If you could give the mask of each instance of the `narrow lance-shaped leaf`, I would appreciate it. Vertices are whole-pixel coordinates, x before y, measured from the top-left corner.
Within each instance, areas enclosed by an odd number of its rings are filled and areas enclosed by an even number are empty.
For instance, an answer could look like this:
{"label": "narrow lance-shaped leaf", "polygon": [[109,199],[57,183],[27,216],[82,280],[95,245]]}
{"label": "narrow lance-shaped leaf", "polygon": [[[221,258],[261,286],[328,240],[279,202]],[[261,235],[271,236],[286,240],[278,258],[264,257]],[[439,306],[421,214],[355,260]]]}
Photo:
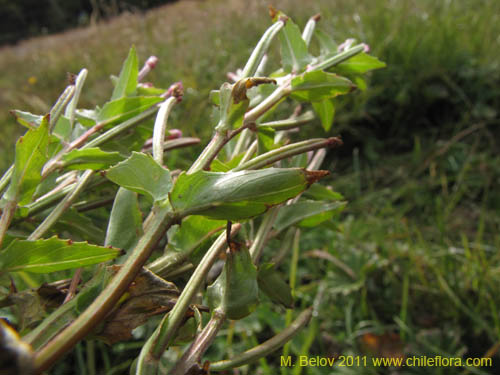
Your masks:
{"label": "narrow lance-shaped leaf", "polygon": [[326,220],[330,219],[336,212],[340,212],[345,206],[347,202],[336,202],[308,201],[301,201],[281,208],[274,224],[274,228],[279,231],[280,231],[292,225],[298,224],[306,226],[317,225]]}
{"label": "narrow lance-shaped leaf", "polygon": [[31,129],[23,136],[18,141],[16,145],[14,169],[12,175],[10,185],[5,195],[5,199],[12,201],[17,201],[21,206],[29,203],[41,179],[41,170],[48,158],[49,128],[49,117],[45,116],[38,128]]}
{"label": "narrow lance-shaped leaf", "polygon": [[126,96],[134,95],[138,81],[138,60],[136,52],[134,45],[130,50],[128,56],[123,65],[117,82],[111,98],[113,100]]}
{"label": "narrow lance-shaped leaf", "polygon": [[259,127],[258,130],[258,139],[259,153],[261,154],[269,151],[275,148],[280,147],[274,143],[275,137],[275,133],[276,133],[274,129],[269,127]]}
{"label": "narrow lance-shaped leaf", "polygon": [[154,96],[152,97],[125,97],[107,102],[99,112],[97,116],[97,121],[102,122],[106,121],[109,127],[110,126],[119,122],[122,122],[139,114],[156,104],[164,100],[163,98]]}
{"label": "narrow lance-shaped leaf", "polygon": [[199,216],[191,216],[184,219],[178,229],[169,241],[169,247],[171,247],[177,251],[186,251],[200,244],[200,241],[210,233],[215,234],[219,231],[216,230],[225,228],[225,221],[219,220],[212,220]]}
{"label": "narrow lance-shaped leaf", "polygon": [[330,35],[327,34],[321,30],[316,30],[314,35],[316,36],[319,42],[320,46],[320,55],[322,56],[326,56],[333,55],[338,53],[337,48],[338,47],[334,40],[332,39]]}
{"label": "narrow lance-shaped leaf", "polygon": [[33,113],[17,110],[13,110],[9,112],[15,117],[15,118],[18,123],[28,128],[35,128],[39,126],[42,121],[43,117],[43,116],[39,115],[31,114]]}
{"label": "narrow lance-shaped leaf", "polygon": [[63,160],[64,164],[67,169],[78,170],[88,170],[86,169],[99,170],[106,169],[119,162],[123,161],[124,157],[117,152],[106,152],[97,147],[95,148],[90,148],[78,150],[74,150],[64,155]]}
{"label": "narrow lance-shaped leaf", "polygon": [[171,188],[172,184],[171,176],[169,171],[161,166],[149,155],[137,152],[133,152],[129,158],[106,171],[106,177],[115,183],[125,188],[150,197],[155,201],[158,201],[166,199]]}
{"label": "narrow lance-shaped leaf", "polygon": [[346,94],[353,90],[355,87],[349,79],[334,74],[321,71],[311,71],[294,78],[292,81],[292,90],[291,97],[297,100],[302,101],[314,102],[332,98],[342,94]]}
{"label": "narrow lance-shaped leaf", "polygon": [[219,308],[223,310],[226,314],[227,318],[234,320],[242,319],[254,311],[259,302],[257,276],[257,269],[253,263],[247,247],[243,245],[239,245],[237,249],[233,249],[227,252],[226,262],[223,271],[214,283],[208,287],[207,292],[209,304],[212,311]]}
{"label": "narrow lance-shaped leaf", "polygon": [[386,64],[375,57],[365,53],[360,53],[329,69],[331,71],[342,75],[345,74],[362,74],[372,70],[378,69],[386,67]]}
{"label": "narrow lance-shaped leaf", "polygon": [[281,46],[281,53],[283,68],[286,72],[292,72],[297,73],[301,71],[311,62],[312,58],[308,52],[306,43],[302,37],[302,34],[298,26],[289,19],[286,22],[285,27],[281,30],[279,35]]}
{"label": "narrow lance-shaped leaf", "polygon": [[318,102],[312,102],[312,105],[315,111],[318,115],[321,121],[322,126],[325,131],[329,131],[332,125],[335,112],[335,108],[334,103],[331,99],[325,99]]}
{"label": "narrow lance-shaped leaf", "polygon": [[121,187],[116,194],[111,213],[107,230],[105,242],[105,246],[111,246],[127,250],[131,249],[137,242],[143,233],[142,222],[142,216],[138,204],[137,193]]}
{"label": "narrow lance-shaped leaf", "polygon": [[84,214],[79,212],[75,208],[70,208],[65,212],[55,224],[53,228],[57,233],[61,233],[64,231],[68,231],[73,235],[97,244],[104,242],[105,231]]}
{"label": "narrow lance-shaped leaf", "polygon": [[103,247],[90,244],[86,242],[75,242],[54,237],[53,238],[33,241],[21,240],[12,242],[7,249],[0,253],[0,269],[4,272],[10,272],[21,271],[39,273],[44,273],[76,268],[103,262],[117,257],[120,253],[119,249]]}
{"label": "narrow lance-shaped leaf", "polygon": [[181,174],[176,183],[170,197],[172,207],[182,215],[202,215],[213,219],[235,220],[244,219],[263,213],[271,206],[285,201],[299,194],[311,184],[329,173],[325,171],[316,171],[312,172],[297,168],[284,169],[274,168],[269,169],[221,173],[200,171],[190,175]]}
{"label": "narrow lance-shaped leaf", "polygon": [[302,196],[315,200],[320,200],[335,201],[344,200],[343,195],[321,184],[313,184]]}
{"label": "narrow lance-shaped leaf", "polygon": [[294,302],[290,286],[284,281],[284,277],[279,272],[275,270],[274,264],[266,263],[259,267],[258,274],[258,283],[260,290],[266,294],[273,302],[280,304],[287,308],[293,308]]}

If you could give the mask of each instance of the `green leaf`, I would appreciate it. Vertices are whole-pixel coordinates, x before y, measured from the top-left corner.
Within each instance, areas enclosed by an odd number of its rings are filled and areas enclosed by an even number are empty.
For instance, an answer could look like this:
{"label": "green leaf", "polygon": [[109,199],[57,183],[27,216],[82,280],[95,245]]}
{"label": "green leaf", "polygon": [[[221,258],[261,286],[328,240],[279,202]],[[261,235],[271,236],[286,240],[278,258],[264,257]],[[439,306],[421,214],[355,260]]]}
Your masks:
{"label": "green leaf", "polygon": [[308,198],[315,200],[322,200],[335,201],[344,200],[343,195],[337,192],[333,191],[327,187],[320,184],[313,184],[310,188],[305,191],[303,195]]}
{"label": "green leaf", "polygon": [[216,159],[214,160],[213,160],[210,166],[210,170],[214,172],[227,172],[231,169],[228,165],[217,159]]}
{"label": "green leaf", "polygon": [[179,251],[188,251],[192,248],[197,247],[206,235],[212,232],[213,236],[220,231],[213,232],[218,229],[225,229],[226,222],[222,220],[211,220],[204,217],[194,215],[196,216],[190,216],[184,219],[180,227],[172,237],[169,242],[169,246],[171,245]]}
{"label": "green leaf", "polygon": [[175,211],[180,211],[182,215],[202,215],[210,218],[228,220],[239,220],[255,216],[264,212],[273,205],[283,202],[295,196],[304,190],[319,177],[316,173],[297,168],[284,169],[274,168],[269,169],[221,173],[200,171],[190,175],[184,173],[180,175],[169,198]]}
{"label": "green leaf", "polygon": [[73,239],[82,240],[86,240],[98,244],[103,243],[105,234],[102,228],[97,226],[90,218],[74,209],[71,208],[66,211],[56,223],[53,228],[55,233],[61,233],[64,231],[68,231]]}
{"label": "green leaf", "polygon": [[25,135],[20,138],[16,144],[14,169],[12,174],[10,186],[5,194],[5,199],[13,201],[17,201],[19,205],[24,205],[30,202],[35,191],[41,179],[41,170],[48,158],[49,128],[49,116],[45,116],[38,128],[30,129]]}
{"label": "green leaf", "polygon": [[72,130],[70,122],[68,118],[64,116],[60,116],[52,132],[55,135],[60,139],[67,141],[69,140],[71,136]]}
{"label": "green leaf", "polygon": [[156,104],[164,100],[163,98],[154,96],[152,97],[145,97],[140,96],[136,97],[125,97],[107,102],[99,112],[97,118],[98,123],[106,121],[108,126],[124,121],[141,113]]}
{"label": "green leaf", "polygon": [[342,75],[347,74],[362,74],[372,70],[378,69],[386,67],[386,64],[375,57],[365,53],[360,53],[356,55],[328,70]]}
{"label": "green leaf", "polygon": [[284,281],[285,280],[284,276],[275,270],[274,264],[266,263],[259,267],[258,274],[258,283],[260,290],[266,294],[273,302],[280,304],[286,308],[293,308],[294,304],[294,300],[292,294],[289,284]]}
{"label": "green leaf", "polygon": [[109,168],[111,166],[124,160],[124,157],[117,152],[107,152],[103,151],[98,147],[84,149],[74,150],[64,155],[63,160],[66,168],[74,170],[85,170],[89,169],[96,170],[101,170]]}
{"label": "green leaf", "polygon": [[107,230],[105,242],[105,246],[111,246],[122,249],[129,250],[135,245],[143,233],[142,220],[142,215],[138,203],[137,194],[130,190],[121,187],[116,194],[111,213]]}
{"label": "green leaf", "polygon": [[76,118],[80,123],[82,125],[86,127],[90,127],[95,125],[97,121],[97,118],[99,110],[98,109],[94,110],[84,109],[77,109],[75,112]]}
{"label": "green leaf", "polygon": [[320,55],[322,56],[326,56],[330,55],[337,54],[337,47],[338,47],[334,40],[331,37],[331,36],[321,30],[315,30],[315,35],[317,38],[319,42],[320,46]]}
{"label": "green leaf", "polygon": [[127,96],[130,96],[134,94],[138,83],[138,60],[136,52],[134,45],[130,50],[127,58],[123,64],[117,83],[115,87],[112,95],[111,100],[113,100]]}
{"label": "green leaf", "polygon": [[171,188],[172,184],[171,176],[169,171],[161,166],[149,155],[142,153],[133,152],[131,157],[109,169],[106,173],[106,177],[115,183],[125,188],[150,197],[156,202],[166,199]]}
{"label": "green leaf", "polygon": [[168,249],[174,250],[172,251],[185,253],[190,262],[194,264],[198,264],[212,243],[211,238],[221,232],[226,226],[226,221],[218,220],[212,220],[202,216],[194,215],[186,218],[182,221],[182,224],[169,241]]}
{"label": "green leaf", "polygon": [[209,94],[209,102],[216,106],[220,106],[220,90],[211,90]]}
{"label": "green leaf", "polygon": [[330,219],[336,213],[340,212],[345,206],[347,202],[334,202],[312,201],[300,201],[294,204],[285,206],[280,209],[273,227],[279,231],[296,224],[309,227],[310,226],[319,224],[324,221]]}
{"label": "green leaf", "polygon": [[312,58],[308,53],[307,46],[302,37],[302,34],[298,26],[289,19],[288,19],[284,28],[280,32],[279,36],[281,45],[281,53],[283,69],[288,73],[291,72],[297,73],[301,71],[311,62]]}
{"label": "green leaf", "polygon": [[[216,130],[220,131],[224,131],[241,126],[245,112],[249,105],[249,101],[246,97],[246,90],[235,90],[236,84],[234,86],[226,82],[223,84],[218,92],[218,95],[212,96],[213,100],[217,99],[219,103],[219,121],[216,127]],[[242,87],[241,83],[238,87]]]}
{"label": "green leaf", "polygon": [[291,97],[300,101],[310,101],[314,102],[332,98],[340,95],[347,94],[355,88],[351,81],[346,78],[334,74],[321,71],[313,71],[302,74],[292,80],[292,90]]}
{"label": "green leaf", "polygon": [[258,130],[258,139],[259,153],[261,154],[269,151],[276,147],[274,141],[275,137],[275,133],[276,133],[274,129],[270,127],[259,127]]}
{"label": "green leaf", "polygon": [[44,273],[77,268],[110,260],[120,255],[120,249],[108,248],[89,244],[86,242],[74,242],[53,237],[52,238],[33,241],[21,240],[12,242],[9,247],[0,254],[0,269],[4,272],[14,272],[21,271],[37,273]]}
{"label": "green leaf", "polygon": [[367,87],[367,84],[365,78],[360,75],[351,75],[350,79],[351,78],[359,90],[364,91],[366,91]]}
{"label": "green leaf", "polygon": [[167,90],[163,88],[151,87],[144,86],[140,84],[137,88],[137,95],[140,96],[159,96],[165,93]]}
{"label": "green leaf", "polygon": [[212,311],[219,308],[226,312],[226,316],[232,320],[238,320],[247,316],[255,310],[259,302],[258,293],[257,270],[252,261],[248,248],[242,245],[239,249],[228,251],[224,268],[215,282],[207,288],[207,294],[210,307]]}
{"label": "green leaf", "polygon": [[334,102],[330,99],[325,99],[318,102],[313,102],[312,105],[315,111],[318,115],[321,121],[322,126],[325,131],[330,131],[333,121],[335,110]]}
{"label": "green leaf", "polygon": [[43,117],[44,116],[38,115],[36,115],[29,112],[26,112],[18,110],[13,110],[9,112],[15,117],[15,118],[18,123],[28,128],[35,128],[39,126],[42,121]]}

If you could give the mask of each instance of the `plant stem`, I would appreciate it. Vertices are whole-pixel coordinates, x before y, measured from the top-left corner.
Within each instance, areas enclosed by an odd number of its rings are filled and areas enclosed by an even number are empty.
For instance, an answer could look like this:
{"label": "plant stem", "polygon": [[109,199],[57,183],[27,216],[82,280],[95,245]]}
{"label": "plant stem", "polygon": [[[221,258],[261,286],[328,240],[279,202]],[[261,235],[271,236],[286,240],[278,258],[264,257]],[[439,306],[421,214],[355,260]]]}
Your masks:
{"label": "plant stem", "polygon": [[[292,296],[295,296],[295,289],[297,276],[298,262],[300,250],[300,230],[296,228],[295,234],[293,239],[292,252],[292,258],[290,262],[291,263],[290,268],[290,278],[289,282]],[[287,326],[291,323],[292,315],[293,314],[292,310],[288,309],[285,316],[285,323]],[[283,348],[283,355],[285,358],[288,356],[290,343],[286,343]],[[282,374],[284,371],[282,367]]]}
{"label": "plant stem", "polygon": [[89,307],[71,324],[37,353],[35,358],[36,374],[39,374],[46,370],[66,352],[89,333],[112,309],[134,279],[141,268],[149,257],[157,241],[163,236],[165,232],[177,219],[168,205],[163,207],[155,207],[156,213],[147,233],[141,238],[136,246],[116,275]]}
{"label": "plant stem", "polygon": [[174,105],[177,101],[176,97],[172,96],[162,103],[158,112],[154,126],[153,137],[153,158],[158,164],[163,165],[163,157],[165,137],[165,132],[169,115]]}
{"label": "plant stem", "polygon": [[316,14],[309,19],[303,31],[302,36],[307,46],[309,46],[311,39],[315,29],[316,25],[320,18],[320,14]]}
{"label": "plant stem", "polygon": [[257,125],[257,129],[261,127],[269,127],[273,128],[277,130],[285,130],[301,126],[310,122],[315,118],[312,111],[308,111],[301,115],[297,117],[293,116],[287,119],[263,123]]}
{"label": "plant stem", "polygon": [[282,99],[291,93],[291,76],[282,82],[281,85],[276,88],[269,96],[256,106],[250,110],[245,114],[244,119],[243,125],[254,122]]}
{"label": "plant stem", "polygon": [[261,344],[231,359],[215,362],[210,365],[210,371],[223,371],[248,364],[268,355],[281,347],[290,340],[308,323],[312,316],[312,308],[309,308],[304,311],[286,328],[281,332],[275,336]]}
{"label": "plant stem", "polygon": [[226,319],[226,315],[224,311],[216,308],[210,320],[199,335],[194,340],[187,351],[183,355],[177,362],[174,368],[170,373],[170,375],[185,375],[192,367],[197,365],[208,348],[213,342],[219,331]]}
{"label": "plant stem", "polygon": [[225,228],[223,227],[219,227],[212,230],[206,234],[201,237],[198,241],[188,248],[184,249],[180,252],[168,252],[163,256],[157,259],[153,262],[147,265],[147,268],[154,273],[159,275],[171,272],[172,271],[177,268],[185,262],[189,257],[203,242],[207,240],[218,232]]}
{"label": "plant stem", "polygon": [[250,133],[247,128],[250,124],[254,124],[260,116],[264,114],[285,97],[290,94],[291,90],[291,78],[287,78],[284,82],[273,91],[274,92],[256,106],[250,110],[245,114],[243,123],[242,128],[245,128],[245,130],[241,135],[235,148],[232,155],[233,157],[243,151],[243,148],[251,134]]}
{"label": "plant stem", "polygon": [[4,174],[0,180],[0,193],[5,189],[10,181],[14,167],[14,165],[11,165],[7,171]]}
{"label": "plant stem", "polygon": [[259,41],[257,45],[253,51],[243,70],[240,78],[245,78],[253,76],[257,70],[260,63],[268,49],[271,43],[274,38],[278,33],[285,25],[285,21],[279,20],[267,29]]}
{"label": "plant stem", "polygon": [[190,168],[187,172],[187,174],[192,174],[196,172],[207,168],[218,153],[227,142],[228,140],[227,136],[227,132],[222,133],[217,131],[216,133],[210,142]]}
{"label": "plant stem", "polygon": [[[192,299],[199,288],[204,281],[206,276],[221,252],[227,247],[226,240],[226,233],[224,230],[219,236],[206,253],[193,273],[170,313],[166,315],[151,337],[150,337],[141,351],[137,365],[137,374],[143,374],[148,373],[150,367],[154,367],[157,362],[174,337],[184,318],[185,314],[188,309]],[[232,225],[231,236],[237,233],[241,227],[241,224]]]}
{"label": "plant stem", "polygon": [[60,96],[57,101],[52,108],[50,112],[50,119],[49,128],[51,132],[56,124],[61,114],[64,107],[66,106],[73,96],[75,92],[75,86],[76,85],[72,84],[66,87],[66,88]]}
{"label": "plant stem", "polygon": [[50,228],[60,217],[72,204],[82,191],[90,180],[93,173],[93,170],[86,170],[80,177],[77,182],[73,187],[72,191],[62,200],[46,218],[31,234],[28,238],[28,240],[34,240],[38,239],[44,235],[46,231],[50,229]]}
{"label": "plant stem", "polygon": [[[168,140],[164,142],[163,149],[165,151],[167,151],[179,148],[187,147],[199,144],[200,143],[200,139],[195,137],[181,137],[183,138],[171,139],[173,140]],[[147,146],[142,148],[141,152],[146,152],[151,151],[152,147],[151,146]]]}
{"label": "plant stem", "polygon": [[251,256],[254,264],[257,265],[263,250],[268,238],[270,232],[276,219],[278,213],[281,206],[275,206],[268,210],[265,214],[260,225],[256,235],[249,250]]}
{"label": "plant stem", "polygon": [[14,216],[14,214],[17,208],[17,202],[14,200],[10,200],[8,201],[7,201],[3,209],[1,218],[0,219],[0,249],[1,249],[3,241],[3,240],[12,220]]}
{"label": "plant stem", "polygon": [[334,147],[342,144],[342,141],[338,138],[332,137],[327,139],[319,138],[295,143],[272,150],[238,166],[232,169],[232,171],[238,171],[250,169],[258,169],[273,164],[278,161],[289,157],[313,150],[315,150],[326,147]]}
{"label": "plant stem", "polygon": [[258,147],[258,142],[256,139],[247,149],[246,153],[245,153],[240,162],[241,165],[251,159],[252,155],[257,151]]}
{"label": "plant stem", "polygon": [[359,44],[336,55],[319,63],[319,64],[311,66],[308,70],[309,71],[319,70],[323,70],[338,64],[364,51],[366,47],[365,44]]}
{"label": "plant stem", "polygon": [[73,96],[66,108],[65,115],[69,118],[70,126],[71,131],[74,126],[76,109],[84,83],[88,74],[88,69],[82,69],[76,78],[75,83],[75,91]]}

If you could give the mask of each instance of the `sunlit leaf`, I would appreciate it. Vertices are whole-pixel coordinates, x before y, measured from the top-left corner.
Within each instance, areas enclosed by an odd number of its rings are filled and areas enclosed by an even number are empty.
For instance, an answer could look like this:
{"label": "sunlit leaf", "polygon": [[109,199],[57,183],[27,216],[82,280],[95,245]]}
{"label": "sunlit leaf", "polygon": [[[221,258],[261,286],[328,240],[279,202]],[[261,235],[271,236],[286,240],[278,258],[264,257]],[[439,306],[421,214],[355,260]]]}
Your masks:
{"label": "sunlit leaf", "polygon": [[70,122],[68,118],[64,116],[60,116],[52,132],[55,135],[59,138],[63,140],[68,141],[69,140],[71,136],[72,130]]}
{"label": "sunlit leaf", "polygon": [[172,184],[171,176],[169,171],[161,166],[149,155],[141,153],[133,152],[129,158],[107,170],[106,177],[115,183],[125,188],[150,197],[155,201],[166,199],[171,188]]}
{"label": "sunlit leaf", "polygon": [[9,112],[15,117],[15,118],[18,123],[28,128],[35,128],[39,126],[42,121],[43,116],[39,115],[31,114],[33,113],[17,110],[13,110]]}
{"label": "sunlit leaf", "polygon": [[258,130],[258,139],[259,153],[261,154],[269,151],[276,147],[274,141],[275,137],[275,133],[276,133],[274,129],[270,127],[259,127]]}
{"label": "sunlit leaf", "polygon": [[292,80],[292,90],[291,97],[300,101],[309,101],[316,102],[335,97],[339,95],[346,94],[353,90],[355,87],[349,79],[334,74],[321,71],[311,71],[296,77]]}
{"label": "sunlit leaf", "polygon": [[386,64],[375,57],[371,55],[364,53],[360,53],[355,55],[347,60],[329,69],[331,71],[342,75],[355,73],[360,74],[365,73],[369,71],[386,67]]}
{"label": "sunlit leaf", "polygon": [[301,71],[311,62],[312,58],[308,53],[307,46],[302,36],[302,34],[298,26],[289,18],[286,22],[285,27],[280,31],[279,36],[281,47],[281,53],[283,69],[287,72],[299,73]]}
{"label": "sunlit leaf", "polygon": [[235,220],[247,218],[263,213],[271,206],[282,202],[295,196],[304,190],[319,178],[324,176],[324,172],[311,172],[296,168],[285,169],[270,168],[262,170],[220,173],[200,171],[190,175],[184,174],[180,175],[175,185],[170,198],[173,208],[184,215],[193,214],[202,215],[213,219]]}
{"label": "sunlit leaf", "polygon": [[54,238],[32,241],[24,240],[14,241],[4,250],[0,254],[0,269],[4,272],[12,272],[21,271],[39,273],[51,272],[81,267],[107,261],[117,257],[120,253],[119,249],[103,247],[90,244],[86,242],[74,242],[53,237]]}
{"label": "sunlit leaf", "polygon": [[107,122],[109,126],[126,120],[141,113],[156,104],[164,100],[163,98],[154,96],[152,97],[145,97],[140,96],[136,97],[125,97],[107,102],[99,112],[97,118],[97,122]]}
{"label": "sunlit leaf", "polygon": [[134,45],[130,50],[127,58],[123,64],[120,74],[112,95],[111,100],[133,95],[135,92],[138,81],[138,60],[136,52]]}
{"label": "sunlit leaf", "polygon": [[325,131],[329,131],[332,125],[335,112],[335,107],[332,99],[325,99],[318,102],[312,102],[312,105],[315,111],[318,115],[321,121],[322,126]]}
{"label": "sunlit leaf", "polygon": [[30,202],[33,195],[41,179],[41,170],[48,158],[49,128],[49,117],[45,116],[38,128],[30,129],[24,136],[20,137],[16,144],[14,170],[12,174],[10,186],[5,194],[5,199],[15,201],[20,205],[24,205]]}

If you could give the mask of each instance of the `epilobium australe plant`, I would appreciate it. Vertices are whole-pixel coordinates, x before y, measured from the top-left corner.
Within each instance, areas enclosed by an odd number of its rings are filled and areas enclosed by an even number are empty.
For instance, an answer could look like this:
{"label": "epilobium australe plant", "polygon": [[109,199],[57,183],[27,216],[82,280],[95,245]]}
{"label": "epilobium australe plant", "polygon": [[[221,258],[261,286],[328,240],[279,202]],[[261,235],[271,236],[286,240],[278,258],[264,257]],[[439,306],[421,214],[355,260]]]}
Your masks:
{"label": "epilobium australe plant", "polygon": [[[92,110],[78,108],[78,100],[88,72],[84,69],[73,78],[49,113],[43,116],[13,110],[18,122],[29,129],[16,143],[15,162],[0,180],[2,214],[0,221],[0,258],[2,313],[0,344],[8,359],[1,364],[14,373],[39,374],[50,368],[80,341],[90,337],[112,344],[132,338],[132,331],[157,315],[163,317],[130,368],[132,374],[190,374],[212,372],[238,367],[264,357],[289,341],[312,318],[312,308],[299,312],[289,326],[274,337],[245,352],[209,364],[202,358],[226,321],[243,319],[255,310],[263,293],[293,314],[293,293],[278,269],[284,254],[266,254],[266,242],[273,236],[298,244],[299,226],[318,225],[343,209],[342,196],[316,183],[329,173],[319,169],[327,148],[342,144],[338,137],[291,141],[290,135],[318,115],[324,128],[329,130],[333,120],[336,96],[348,94],[363,83],[362,74],[385,65],[366,53],[366,44],[345,43],[339,47],[325,33],[316,33],[322,51],[315,57],[308,50],[319,16],[312,17],[302,31],[283,13],[271,10],[273,23],[257,44],[244,68],[228,75],[231,80],[212,92],[210,98],[217,110],[213,137],[187,170],[167,170],[168,151],[200,143],[199,139],[183,137],[181,131],[167,127],[170,113],[177,110],[183,95],[182,83],[175,83],[166,91],[141,82],[158,61],[152,56],[140,71],[135,48],[131,49],[118,77],[113,77],[114,88],[110,100]],[[176,343],[180,332],[191,331],[190,345],[174,365],[160,367],[160,360],[167,349]],[[266,67],[268,47],[278,37],[281,45],[281,69],[268,74]],[[289,118],[276,119],[275,109],[285,101],[298,104]],[[217,273],[214,265],[224,254],[224,264]],[[208,272],[214,273],[214,281],[207,285]],[[310,105],[313,110],[301,111]]]}

